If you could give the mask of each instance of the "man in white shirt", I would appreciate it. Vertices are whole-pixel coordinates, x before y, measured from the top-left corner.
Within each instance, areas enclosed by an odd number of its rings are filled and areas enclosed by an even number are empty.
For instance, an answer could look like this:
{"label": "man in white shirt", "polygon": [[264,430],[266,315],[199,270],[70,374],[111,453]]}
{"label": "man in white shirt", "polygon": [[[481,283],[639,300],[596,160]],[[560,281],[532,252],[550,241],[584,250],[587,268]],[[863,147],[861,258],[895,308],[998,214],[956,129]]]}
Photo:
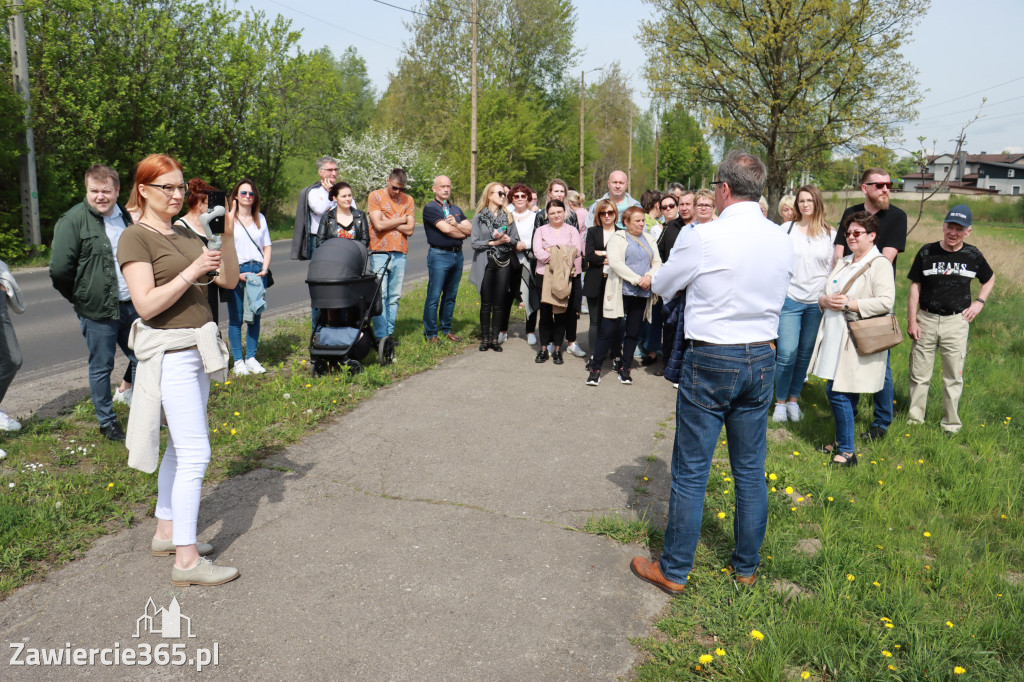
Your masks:
{"label": "man in white shirt", "polygon": [[338,163],[335,158],[323,155],[317,162],[319,181],[301,190],[298,197],[293,232],[291,259],[308,260],[315,249],[320,220],[323,214],[337,205],[329,197],[330,188],[337,182],[338,170]]}
{"label": "man in white shirt", "polygon": [[733,523],[736,543],[731,562],[738,584],[753,585],[766,529],[768,505],[764,468],[767,446],[767,420],[773,392],[778,319],[790,280],[792,245],[787,235],[762,215],[758,203],[766,181],[766,166],[756,157],[733,149],[718,167],[714,196],[719,218],[712,224],[700,224],[679,234],[669,259],[653,277],[651,290],[669,301],[686,289],[684,320],[686,345],[678,380],[677,425],[672,464],[672,484],[664,551],[659,562],[636,556],[631,563],[633,574],[673,595],[683,590],[692,567],[701,525],[705,492],[713,455],[723,425],[727,428],[736,510]]}

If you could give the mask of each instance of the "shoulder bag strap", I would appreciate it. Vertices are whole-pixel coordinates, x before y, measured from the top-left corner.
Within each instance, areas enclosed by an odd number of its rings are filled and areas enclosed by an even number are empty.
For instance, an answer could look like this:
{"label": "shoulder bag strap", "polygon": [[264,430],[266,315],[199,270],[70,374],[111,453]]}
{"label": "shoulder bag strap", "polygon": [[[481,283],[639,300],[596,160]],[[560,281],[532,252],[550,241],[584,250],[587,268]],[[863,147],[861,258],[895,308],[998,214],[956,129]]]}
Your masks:
{"label": "shoulder bag strap", "polygon": [[871,266],[873,262],[879,258],[883,258],[885,257],[880,255],[870,261],[849,279],[839,293],[846,294],[856,279],[865,273]]}
{"label": "shoulder bag strap", "polygon": [[795,221],[790,221],[789,229],[787,231],[787,235],[791,234],[792,231],[795,223]]}
{"label": "shoulder bag strap", "polygon": [[[261,255],[261,265],[262,263],[262,249],[255,241],[244,224],[239,224],[236,226],[241,226],[243,230],[252,243],[253,243],[257,250]],[[258,216],[255,220],[259,230],[260,222]]]}

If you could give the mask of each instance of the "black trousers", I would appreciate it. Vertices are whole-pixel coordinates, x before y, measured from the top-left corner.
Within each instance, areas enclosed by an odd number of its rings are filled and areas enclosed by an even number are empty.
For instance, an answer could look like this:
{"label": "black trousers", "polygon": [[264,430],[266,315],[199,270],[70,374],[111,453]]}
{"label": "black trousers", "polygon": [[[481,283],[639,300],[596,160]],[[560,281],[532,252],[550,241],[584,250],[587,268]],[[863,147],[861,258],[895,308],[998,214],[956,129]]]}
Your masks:
{"label": "black trousers", "polygon": [[[623,295],[623,307],[625,323],[625,330],[621,352],[623,367],[627,368],[631,366],[647,304],[649,298]],[[598,339],[596,351],[593,357],[591,369],[599,369],[601,363],[618,339],[621,318],[603,318],[601,325],[601,332]]]}
{"label": "black trousers", "polygon": [[512,272],[512,264],[500,267],[488,258],[480,289],[480,316],[481,338],[485,340],[495,339],[499,331],[507,331],[507,317],[505,317],[505,308],[508,296],[509,283]]}
{"label": "black trousers", "polygon": [[[557,348],[561,348],[570,322],[574,327],[577,311],[574,303],[577,298],[577,292],[579,285],[579,277],[572,279],[572,286],[566,310],[562,313],[554,314],[553,307],[549,304],[541,302],[539,310],[539,340],[542,347],[552,342]],[[540,279],[541,291],[543,288],[543,275]]]}

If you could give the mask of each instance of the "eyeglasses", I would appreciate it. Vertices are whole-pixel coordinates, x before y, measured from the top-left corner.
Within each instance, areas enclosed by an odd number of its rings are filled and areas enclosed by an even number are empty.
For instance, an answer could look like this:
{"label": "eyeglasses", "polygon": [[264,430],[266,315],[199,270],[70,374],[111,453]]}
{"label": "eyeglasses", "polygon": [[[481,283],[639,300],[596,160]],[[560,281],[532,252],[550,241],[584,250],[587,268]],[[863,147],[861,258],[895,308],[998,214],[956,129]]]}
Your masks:
{"label": "eyeglasses", "polygon": [[892,190],[893,186],[893,182],[889,181],[890,182],[885,182],[863,183],[867,186],[874,186],[877,190],[888,189]]}
{"label": "eyeglasses", "polygon": [[673,209],[677,207],[677,204],[673,203],[671,204],[665,205],[661,205],[661,210],[668,210]]}
{"label": "eyeglasses", "polygon": [[726,184],[725,181],[716,180],[709,183],[712,188],[717,188],[717,186],[722,184]]}
{"label": "eyeglasses", "polygon": [[867,233],[865,230],[848,230],[845,234],[847,238],[859,238]]}
{"label": "eyeglasses", "polygon": [[702,209],[712,209],[714,205],[710,204],[707,204],[697,203],[695,208]]}
{"label": "eyeglasses", "polygon": [[607,210],[599,212],[599,215],[606,216],[612,216],[616,215],[616,211],[612,210]]}
{"label": "eyeglasses", "polygon": [[241,196],[252,197],[256,194],[252,191],[239,191],[239,195]]}
{"label": "eyeglasses", "polygon": [[176,191],[181,193],[183,197],[188,195],[188,187],[186,184],[176,185],[159,185],[151,183],[143,183],[148,186],[159,188],[164,194],[168,198],[172,197]]}
{"label": "eyeglasses", "polygon": [[389,190],[393,192],[399,192],[405,189],[405,187],[403,186],[389,186]]}

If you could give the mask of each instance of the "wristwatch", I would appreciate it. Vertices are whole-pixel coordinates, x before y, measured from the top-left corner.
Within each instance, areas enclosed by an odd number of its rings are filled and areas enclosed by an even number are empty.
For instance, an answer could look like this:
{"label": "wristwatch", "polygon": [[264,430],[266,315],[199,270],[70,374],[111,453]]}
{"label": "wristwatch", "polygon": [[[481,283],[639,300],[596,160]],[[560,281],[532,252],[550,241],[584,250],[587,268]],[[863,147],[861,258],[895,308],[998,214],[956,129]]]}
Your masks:
{"label": "wristwatch", "polygon": [[843,308],[844,312],[848,312],[850,311],[849,302],[845,302]]}

